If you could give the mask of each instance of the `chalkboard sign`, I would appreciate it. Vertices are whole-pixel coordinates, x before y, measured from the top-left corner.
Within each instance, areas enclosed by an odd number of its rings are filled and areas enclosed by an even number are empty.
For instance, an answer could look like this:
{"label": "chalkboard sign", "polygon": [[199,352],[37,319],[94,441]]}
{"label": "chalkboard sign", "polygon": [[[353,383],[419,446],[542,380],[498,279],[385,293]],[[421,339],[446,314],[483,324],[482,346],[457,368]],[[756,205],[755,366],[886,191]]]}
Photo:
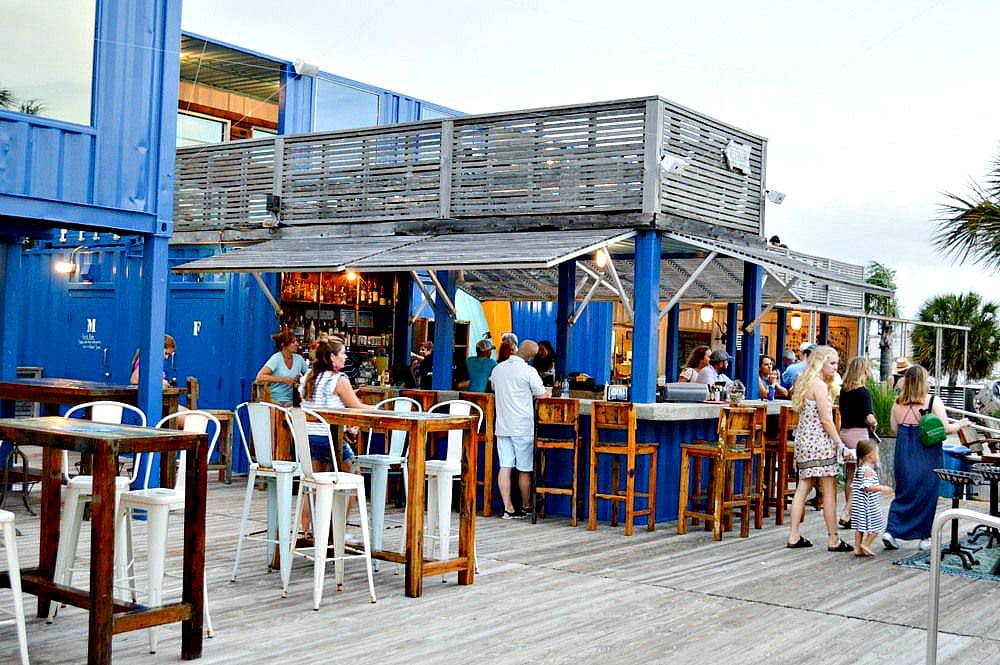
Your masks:
{"label": "chalkboard sign", "polygon": [[607,384],[605,387],[605,401],[618,402],[630,402],[630,387],[626,385],[616,384]]}

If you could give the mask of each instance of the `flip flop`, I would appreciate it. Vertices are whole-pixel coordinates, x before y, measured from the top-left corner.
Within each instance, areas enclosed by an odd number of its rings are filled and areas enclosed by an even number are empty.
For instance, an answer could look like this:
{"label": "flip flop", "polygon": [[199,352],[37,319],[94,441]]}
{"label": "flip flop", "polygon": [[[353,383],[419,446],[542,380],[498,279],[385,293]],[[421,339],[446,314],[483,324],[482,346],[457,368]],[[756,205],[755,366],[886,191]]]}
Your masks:
{"label": "flip flop", "polygon": [[850,520],[838,519],[838,525],[841,527],[845,528],[849,528],[851,524]]}
{"label": "flip flop", "polygon": [[844,541],[840,540],[837,546],[826,548],[831,552],[853,552],[853,547]]}
{"label": "flip flop", "polygon": [[792,549],[812,547],[812,543],[804,537],[800,536],[800,538],[794,543],[786,543],[786,548]]}
{"label": "flip flop", "polygon": [[856,553],[853,555],[857,558],[870,558],[875,556],[874,553],[870,553],[860,552],[861,553]]}

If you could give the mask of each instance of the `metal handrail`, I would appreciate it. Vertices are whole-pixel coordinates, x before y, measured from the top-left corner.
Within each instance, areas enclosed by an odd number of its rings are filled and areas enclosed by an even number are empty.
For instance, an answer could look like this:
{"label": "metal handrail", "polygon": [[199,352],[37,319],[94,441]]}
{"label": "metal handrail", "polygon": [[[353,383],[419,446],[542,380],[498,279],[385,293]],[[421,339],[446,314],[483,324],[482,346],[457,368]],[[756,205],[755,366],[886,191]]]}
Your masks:
{"label": "metal handrail", "polygon": [[[960,414],[960,417],[983,418],[1000,422],[1000,418],[985,415],[956,408],[945,406],[946,412],[949,412],[949,420],[954,421],[958,419],[950,416],[954,413]],[[966,428],[985,433],[990,438],[1000,438],[1000,429],[974,423],[970,423]]]}
{"label": "metal handrail", "polygon": [[967,509],[953,508],[941,512],[935,517],[932,528],[932,540],[930,562],[930,584],[928,602],[928,617],[925,665],[936,665],[940,579],[941,558],[940,554],[941,546],[941,532],[944,525],[954,519],[964,519],[996,528],[1000,528],[1000,517],[985,514]]}
{"label": "metal handrail", "polygon": [[[945,405],[946,411],[960,414],[963,416],[995,421],[1000,423],[1000,417],[993,416],[971,411],[960,409],[956,407],[952,407]],[[1000,430],[995,430],[999,432]]]}

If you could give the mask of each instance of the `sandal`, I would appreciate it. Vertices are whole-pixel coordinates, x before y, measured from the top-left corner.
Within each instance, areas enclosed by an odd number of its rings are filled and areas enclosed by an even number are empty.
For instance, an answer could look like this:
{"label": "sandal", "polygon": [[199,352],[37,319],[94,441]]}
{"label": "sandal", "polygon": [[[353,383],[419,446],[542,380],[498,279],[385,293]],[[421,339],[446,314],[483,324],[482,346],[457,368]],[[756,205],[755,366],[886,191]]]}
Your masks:
{"label": "sandal", "polygon": [[838,519],[838,525],[843,528],[849,528],[851,525],[850,519]]}
{"label": "sandal", "polygon": [[792,549],[812,547],[812,543],[804,537],[800,536],[800,538],[794,543],[786,543],[786,548]]}
{"label": "sandal", "polygon": [[850,545],[843,540],[839,540],[839,543],[835,546],[826,548],[831,552],[853,552],[853,546]]}

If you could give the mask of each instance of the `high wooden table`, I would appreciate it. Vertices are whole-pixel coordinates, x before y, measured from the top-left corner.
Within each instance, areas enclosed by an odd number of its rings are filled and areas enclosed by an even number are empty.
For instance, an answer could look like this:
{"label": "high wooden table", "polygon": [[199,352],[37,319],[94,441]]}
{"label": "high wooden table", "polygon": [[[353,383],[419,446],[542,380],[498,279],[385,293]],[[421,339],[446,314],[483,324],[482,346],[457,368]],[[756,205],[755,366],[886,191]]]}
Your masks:
{"label": "high wooden table", "polygon": [[[136,405],[138,397],[137,386],[60,378],[39,378],[37,379],[0,379],[0,401],[27,401],[41,404],[43,415],[59,415],[60,406],[70,406],[98,400],[114,400]],[[187,389],[179,388],[163,388],[163,405],[164,415],[176,412],[182,395],[187,394]]]}
{"label": "high wooden table", "polygon": [[[421,597],[423,588],[423,578],[457,571],[459,585],[472,585],[474,580],[476,465],[477,448],[475,416],[456,416],[434,413],[409,413],[386,411],[365,411],[349,409],[317,409],[319,413],[332,425],[342,427],[351,426],[385,432],[402,431],[407,433],[407,469],[409,486],[406,507],[405,529],[406,535],[404,554],[382,550],[372,551],[372,556],[387,561],[405,564],[405,595],[409,597]],[[427,440],[430,433],[463,430],[463,445],[458,558],[444,560],[424,559],[425,471]],[[449,514],[442,515],[442,519],[448,518]]]}
{"label": "high wooden table", "polygon": [[[111,664],[112,635],[182,621],[182,658],[188,660],[201,658],[202,646],[207,460],[208,436],[203,434],[99,423],[85,420],[51,416],[25,419],[0,419],[0,439],[44,447],[39,554],[38,567],[21,570],[23,590],[38,596],[38,617],[48,617],[50,601],[63,602],[89,610],[88,664],[95,665]],[[184,526],[184,563],[181,602],[154,608],[113,600],[115,523],[115,481],[118,454],[174,452],[187,450]],[[63,449],[91,455],[93,463],[93,498],[92,502],[90,592],[53,583],[60,528],[60,493]],[[8,573],[0,573],[0,586],[9,586]]]}

